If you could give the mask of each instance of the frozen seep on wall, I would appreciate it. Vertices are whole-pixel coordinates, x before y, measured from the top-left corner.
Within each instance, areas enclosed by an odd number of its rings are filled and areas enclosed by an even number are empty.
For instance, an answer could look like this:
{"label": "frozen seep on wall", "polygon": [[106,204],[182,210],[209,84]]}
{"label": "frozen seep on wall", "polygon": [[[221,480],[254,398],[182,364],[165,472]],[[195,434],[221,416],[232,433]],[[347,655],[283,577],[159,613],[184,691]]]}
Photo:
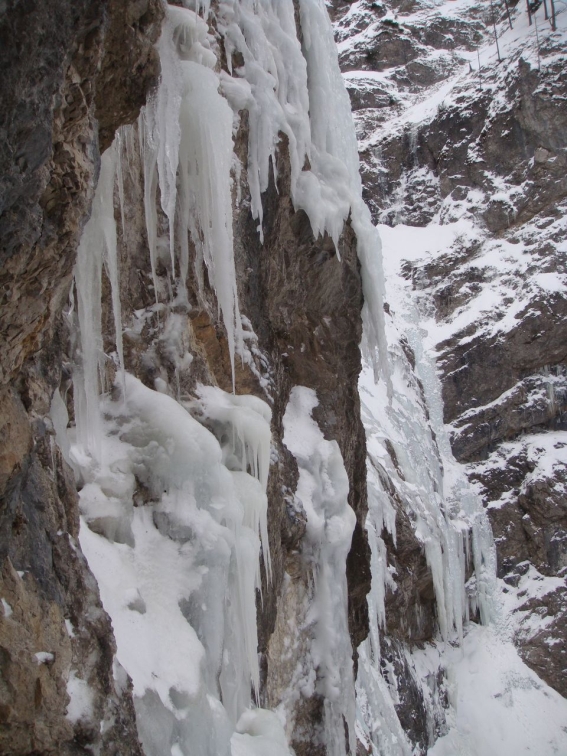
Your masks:
{"label": "frozen seep on wall", "polygon": [[[85,228],[79,250],[69,314],[75,346],[74,388],[75,426],[67,431],[68,414],[58,393],[51,408],[58,442],[80,485],[81,546],[96,577],[116,635],[115,679],[124,685],[132,678],[139,734],[147,756],[287,754],[285,701],[275,714],[257,707],[260,679],[257,650],[256,600],[263,566],[269,586],[271,570],[266,497],[271,454],[270,402],[201,384],[191,399],[157,379],[152,390],[124,370],[115,198],[123,231],[127,220],[123,176],[136,150],[143,166],[145,222],[157,312],[165,297],[174,313],[190,310],[185,280],[193,274],[204,298],[207,286],[214,291],[227,340],[233,381],[238,361],[249,360],[238,298],[233,243],[233,210],[242,200],[234,136],[244,112],[248,119],[247,176],[251,214],[263,239],[262,195],[277,169],[280,134],[287,136],[293,208],[307,212],[314,235],[328,234],[337,246],[348,218],[356,234],[365,296],[363,350],[367,364],[361,382],[370,459],[368,531],[372,550],[371,635],[360,649],[357,716],[351,642],[348,631],[346,566],[355,517],[347,502],[349,481],[337,442],[327,441],[312,414],[318,403],[316,392],[300,385],[293,388],[283,422],[284,442],[297,461],[299,479],[296,494],[308,519],[302,552],[312,574],[313,590],[307,618],[312,631],[303,666],[305,693],[323,698],[323,748],[335,756],[356,752],[356,734],[380,753],[410,753],[394,710],[394,694],[381,677],[379,633],[384,620],[384,594],[396,581],[386,568],[383,525],[395,540],[395,516],[376,470],[381,468],[404,500],[433,576],[440,636],[460,635],[469,610],[465,586],[469,548],[473,555],[477,578],[473,593],[483,621],[490,617],[490,580],[493,569],[490,536],[473,495],[463,490],[442,429],[439,393],[433,369],[419,359],[422,394],[394,330],[387,333],[384,317],[379,237],[362,200],[357,150],[349,103],[339,70],[331,28],[322,0],[299,0],[300,43],[292,0],[221,0],[212,18],[208,2],[192,9],[168,6],[159,48],[162,67],[161,83],[134,127],[123,128],[103,156],[92,214]],[[116,352],[111,363],[103,352],[102,318],[103,268],[110,284]],[[90,704],[75,676],[67,688],[78,717]],[[385,437],[396,449],[398,467],[383,454]],[[420,353],[417,323],[411,327],[411,348]],[[193,359],[188,350],[176,360],[188,367]],[[159,266],[168,268],[167,286],[157,272]],[[388,751],[384,731],[399,744]]]}
{"label": "frozen seep on wall", "polygon": [[[452,455],[443,419],[439,380],[430,358],[424,353],[417,312],[410,297],[389,287],[389,302],[396,308],[397,320],[388,319],[389,368],[393,397],[389,402],[385,383],[377,383],[369,366],[364,368],[359,381],[368,448],[368,479],[369,501],[368,532],[372,555],[372,589],[369,596],[370,634],[360,648],[359,674],[357,680],[358,722],[363,742],[385,756],[405,756],[413,753],[414,747],[401,725],[394,706],[400,703],[400,684],[391,668],[384,674],[380,667],[381,639],[386,633],[386,593],[397,590],[395,567],[389,565],[385,534],[396,544],[396,502],[400,502],[423,549],[433,584],[438,635],[440,642],[462,643],[464,626],[472,612],[484,625],[497,620],[496,554],[490,525],[481,504]],[[445,719],[436,682],[430,687],[424,677],[416,672],[410,642],[405,654],[424,702],[429,731],[423,735],[431,744],[439,734],[436,720]],[[406,623],[418,627],[422,624],[421,605],[410,606]]]}

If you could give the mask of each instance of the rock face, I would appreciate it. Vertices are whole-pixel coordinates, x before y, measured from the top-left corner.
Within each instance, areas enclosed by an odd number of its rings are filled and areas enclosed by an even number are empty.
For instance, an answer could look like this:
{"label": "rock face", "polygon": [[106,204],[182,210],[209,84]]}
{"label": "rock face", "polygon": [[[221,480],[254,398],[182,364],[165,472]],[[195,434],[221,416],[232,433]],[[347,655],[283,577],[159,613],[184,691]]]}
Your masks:
{"label": "rock face", "polygon": [[[298,756],[324,756],[326,701],[319,667],[312,661],[314,572],[303,552],[308,517],[297,494],[299,466],[284,443],[283,419],[293,387],[313,389],[319,402],[312,415],[326,440],[338,442],[356,522],[347,562],[348,628],[354,659],[369,630],[370,549],[367,536],[367,455],[358,389],[363,293],[356,235],[347,220],[336,248],[329,235],[314,235],[307,213],[292,206],[291,144],[282,132],[272,158],[277,165],[262,196],[263,242],[252,212],[254,179],[247,175],[249,115],[236,108],[233,163],[234,263],[246,347],[232,374],[228,337],[215,291],[190,242],[185,299],[172,296],[177,274],[166,239],[168,222],[141,155],[146,121],[134,122],[160,76],[156,47],[164,11],[158,0],[63,3],[51,0],[41,6],[10,2],[0,14],[0,279],[1,287],[0,424],[5,442],[0,452],[0,751],[12,754],[143,754],[130,679],[117,661],[111,623],[100,602],[99,591],[80,548],[77,486],[60,433],[73,418],[72,363],[77,360],[75,308],[66,309],[80,236],[90,213],[102,152],[114,142],[121,173],[114,193],[119,287],[114,300],[109,266],[102,270],[102,380],[119,396],[115,318],[119,299],[123,330],[124,368],[146,386],[172,396],[197,417],[199,387],[214,386],[263,399],[272,409],[272,452],[268,485],[268,527],[273,573],[257,602],[261,705],[285,708],[288,738]],[[482,68],[483,90],[477,92],[474,76],[457,78],[468,53],[483,41],[482,9],[472,4],[448,17],[417,3],[334,2],[333,6],[341,59],[359,129],[366,195],[376,219],[390,224],[449,225],[464,219],[472,226],[433,259],[407,262],[405,269],[425,309],[441,325],[437,342],[447,421],[453,424],[453,449],[483,496],[497,537],[500,573],[516,605],[518,646],[528,664],[564,694],[566,525],[566,417],[565,293],[556,281],[564,275],[565,133],[563,42],[554,36],[544,41],[541,72],[515,52],[499,70]],[[415,518],[400,493],[406,483],[394,444],[385,439],[386,458],[369,458],[396,524],[376,534],[383,544],[390,572],[381,637],[381,673],[394,693],[396,715],[413,751],[423,754],[446,729],[447,690],[441,670],[429,676],[425,691],[407,652],[434,639],[439,622],[436,587]],[[422,121],[403,120],[403,112],[450,76],[457,76],[450,99]],[[209,28],[224,78],[230,69],[215,2]],[[496,306],[478,318],[462,317],[493,283],[501,295]],[[131,507],[150,509],[152,494],[138,475]],[[155,212],[156,256],[150,259],[149,205]],[[412,373],[417,405],[427,414],[424,386]],[[410,373],[417,358],[404,340],[398,345]],[[152,522],[174,542],[166,516]],[[426,417],[433,453],[441,458],[432,426]],[[199,422],[217,432],[212,420],[198,416]],[[351,734],[343,716],[345,749]],[[501,252],[499,267],[487,258]],[[244,63],[234,52],[235,69]]]}
{"label": "rock face", "polygon": [[[495,49],[483,48],[479,58],[465,55],[482,41],[482,9],[477,4],[452,12],[451,38],[446,37],[434,11],[419,5],[362,3],[351,6],[335,2],[336,32],[357,121],[366,195],[376,221],[392,226],[403,224],[434,230],[426,254],[410,256],[403,269],[419,301],[442,380],[446,424],[451,423],[453,451],[482,496],[494,530],[498,556],[498,576],[503,579],[516,623],[516,641],[523,660],[554,688],[566,696],[563,656],[565,652],[565,520],[566,338],[565,218],[567,194],[564,174],[567,126],[565,102],[565,37],[544,25],[538,52],[530,36],[506,36],[507,21],[502,17],[499,28],[502,62],[499,66]],[[426,77],[416,81],[411,69],[420,44],[419,60],[434,60]],[[448,232],[446,244],[433,239]],[[452,73],[444,86],[434,84]],[[445,60],[445,73],[434,67]],[[514,28],[522,21],[518,7]]]}
{"label": "rock face", "polygon": [[[69,369],[74,349],[65,312],[80,234],[89,215],[102,151],[109,146],[118,127],[134,122],[160,72],[155,44],[163,15],[160,3],[113,1],[69,6],[56,2],[32,8],[10,4],[1,19],[2,127],[0,234],[2,253],[2,426],[6,442],[1,455],[0,555],[2,562],[0,629],[0,660],[3,682],[0,688],[0,751],[12,754],[50,753],[77,754],[94,749],[103,754],[141,754],[129,679],[117,663],[109,618],[101,607],[98,590],[78,544],[79,517],[76,484],[56,442],[50,411],[62,393],[73,416]],[[369,551],[364,526],[367,511],[365,449],[357,386],[360,362],[362,287],[354,233],[347,223],[337,250],[328,236],[315,239],[306,213],[294,211],[290,196],[290,165],[283,134],[278,153],[278,178],[264,194],[264,242],[262,246],[250,210],[246,170],[239,175],[241,199],[235,219],[235,255],[240,308],[250,323],[251,364],[236,364],[236,393],[255,394],[273,403],[273,447],[278,459],[269,476],[269,531],[274,577],[258,605],[259,649],[262,656],[263,703],[275,707],[290,686],[310,630],[304,613],[313,590],[310,568],[300,556],[306,518],[296,497],[297,464],[283,444],[282,420],[291,388],[297,384],[316,390],[319,401],[315,416],[326,438],[339,443],[350,484],[349,501],[357,517],[348,566],[349,628],[354,649],[368,633]],[[169,269],[161,257],[153,279],[144,214],[144,170],[137,152],[124,174],[126,223],[120,228],[118,252],[126,369],[153,388],[157,379],[190,401],[199,382],[232,390],[228,342],[213,289],[199,287],[192,259],[187,284],[189,307],[177,307],[167,295]],[[298,755],[322,753],[323,699],[301,697],[292,705],[290,734]],[[286,669],[278,649],[291,610],[304,614],[297,653]],[[102,304],[104,350],[108,354],[116,350],[109,279],[104,274]],[[191,369],[180,369],[167,326],[180,321],[178,353],[192,352]],[[247,123],[244,117],[234,144],[243,165],[247,158]],[[132,127],[123,137],[136,141],[138,127]],[[144,490],[140,485],[138,504],[144,506]],[[114,369],[110,360],[105,368],[112,379]],[[159,208],[158,225],[167,222]]]}
{"label": "rock face", "polygon": [[[114,644],[109,618],[102,609],[95,582],[77,545],[78,525],[77,495],[71,473],[54,442],[49,413],[53,390],[62,380],[67,333],[61,315],[68,295],[79,236],[89,211],[99,158],[98,118],[103,144],[120,124],[135,118],[151,83],[157,80],[159,65],[153,45],[159,35],[162,11],[159,3],[50,3],[6,4],[0,18],[1,100],[0,207],[2,375],[1,412],[3,435],[0,481],[0,556],[2,563],[0,637],[2,684],[0,691],[0,751],[12,754],[44,753],[79,754],[95,748],[109,754],[140,753],[128,680],[113,664]],[[91,699],[82,695],[79,678],[90,685]],[[120,65],[120,84],[113,81],[115,67]],[[112,99],[102,96],[111,85]]]}

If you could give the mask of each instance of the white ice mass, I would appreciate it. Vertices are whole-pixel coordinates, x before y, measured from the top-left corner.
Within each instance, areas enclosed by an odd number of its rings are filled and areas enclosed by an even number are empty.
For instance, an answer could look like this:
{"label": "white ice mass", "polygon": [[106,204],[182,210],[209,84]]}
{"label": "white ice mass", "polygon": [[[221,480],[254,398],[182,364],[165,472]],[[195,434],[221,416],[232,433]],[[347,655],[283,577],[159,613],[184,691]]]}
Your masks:
{"label": "white ice mass", "polygon": [[[103,605],[111,618],[117,643],[116,680],[131,676],[140,735],[146,756],[290,756],[283,725],[276,714],[256,707],[260,681],[257,650],[256,591],[261,587],[261,562],[269,580],[271,570],[266,495],[271,455],[270,406],[259,398],[232,394],[204,385],[190,403],[148,387],[124,371],[114,202],[116,188],[125,224],[122,162],[134,143],[143,161],[145,217],[156,300],[159,292],[155,270],[165,241],[158,236],[157,195],[168,223],[170,299],[184,305],[191,242],[195,249],[197,278],[203,283],[204,265],[227,333],[232,371],[245,350],[234,263],[232,219],[235,177],[234,130],[244,110],[249,116],[248,175],[252,211],[262,237],[262,194],[276,169],[280,133],[288,138],[294,207],[306,210],[315,234],[329,233],[336,245],[348,215],[357,235],[364,290],[364,368],[360,382],[368,449],[369,516],[367,525],[372,552],[371,635],[360,647],[356,693],[347,616],[346,561],[356,517],[347,503],[348,479],[337,442],[326,441],[311,414],[318,401],[312,389],[293,388],[284,421],[285,443],[299,463],[298,491],[308,517],[304,556],[312,566],[315,593],[309,616],[314,629],[310,653],[325,703],[325,740],[328,754],[346,756],[344,730],[347,722],[351,754],[356,752],[355,733],[375,755],[412,754],[394,709],[395,691],[380,671],[380,639],[386,587],[395,587],[381,535],[384,526],[395,540],[395,516],[376,471],[382,468],[405,501],[432,572],[438,609],[439,643],[430,652],[455,678],[454,727],[430,752],[436,755],[489,756],[481,741],[462,733],[462,716],[475,728],[493,714],[472,704],[473,697],[497,694],[470,683],[466,667],[478,656],[480,673],[488,664],[481,651],[485,627],[466,633],[471,598],[484,624],[499,620],[494,551],[487,519],[452,457],[443,423],[440,390],[434,368],[424,352],[418,315],[392,273],[388,301],[399,310],[399,332],[384,323],[381,242],[361,197],[356,138],[324,0],[299,0],[302,43],[298,40],[293,0],[221,0],[215,10],[220,43],[208,30],[209,2],[198,2],[196,10],[168,5],[159,47],[163,74],[157,91],[140,116],[138,130],[124,128],[103,158],[92,214],[84,230],[77,261],[70,319],[75,323],[76,359],[74,374],[75,426],[68,429],[67,412],[59,394],[53,399],[52,416],[58,441],[80,484],[81,545],[99,585]],[[114,387],[105,384],[108,359],[103,353],[100,282],[104,265],[111,285],[116,345]],[[90,704],[82,680],[69,678],[70,719]],[[506,719],[529,715],[530,696],[543,700],[527,675],[520,710]],[[424,653],[410,661],[422,683],[431,658]],[[403,333],[418,359],[414,374],[399,343]],[[476,579],[465,585],[468,554],[473,558]],[[218,72],[219,43],[223,45],[229,71]],[[396,471],[383,442],[392,443],[400,465]],[[508,668],[512,677],[522,664],[515,656]]]}

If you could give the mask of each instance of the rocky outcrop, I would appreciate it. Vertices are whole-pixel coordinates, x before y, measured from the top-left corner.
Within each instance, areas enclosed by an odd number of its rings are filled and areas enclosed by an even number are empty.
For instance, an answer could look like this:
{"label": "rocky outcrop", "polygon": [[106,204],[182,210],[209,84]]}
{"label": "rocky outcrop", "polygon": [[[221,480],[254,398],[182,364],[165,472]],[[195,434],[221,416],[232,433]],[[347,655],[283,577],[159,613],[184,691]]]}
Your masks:
{"label": "rocky outcrop", "polygon": [[[157,80],[159,65],[153,45],[158,36],[162,11],[158,2],[137,5],[119,2],[108,8],[103,2],[66,5],[55,2],[35,6],[10,5],[2,16],[2,160],[1,167],[2,331],[6,339],[2,357],[2,376],[6,381],[21,367],[27,357],[52,340],[56,322],[67,296],[75,251],[92,196],[93,179],[98,168],[98,130],[95,119],[100,123],[103,147],[120,124],[134,120],[150,85]],[[114,69],[121,63],[120,86],[116,86]]]}
{"label": "rocky outcrop", "polygon": [[[566,548],[564,430],[566,403],[563,293],[553,288],[549,275],[564,273],[558,250],[563,241],[565,96],[556,40],[549,41],[550,59],[544,74],[518,57],[498,71],[485,70],[481,93],[472,75],[454,87],[454,101],[440,105],[425,123],[394,122],[384,135],[375,130],[457,71],[484,33],[479,9],[472,5],[450,20],[416,3],[334,3],[342,61],[360,133],[367,195],[377,220],[427,225],[436,215],[445,225],[466,216],[483,231],[459,238],[436,259],[405,266],[424,308],[448,324],[494,280],[521,277],[522,287],[510,285],[498,309],[453,331],[437,346],[448,422],[454,423],[454,449],[484,496],[499,544],[499,572],[516,603],[518,645],[528,663],[561,692],[565,692],[558,665],[564,646]],[[2,80],[0,191],[2,382],[0,421],[6,443],[0,455],[0,600],[0,749],[11,753],[142,754],[129,677],[116,661],[112,630],[78,543],[79,513],[76,488],[55,423],[74,411],[69,365],[77,358],[75,311],[65,311],[79,238],[89,213],[101,155],[121,125],[133,124],[159,72],[155,44],[164,11],[157,1],[77,4],[67,9],[53,0],[40,8],[10,5],[0,22]],[[236,281],[244,328],[245,356],[231,371],[229,343],[215,292],[190,243],[185,297],[173,297],[177,273],[166,241],[168,222],[155,195],[158,245],[153,266],[148,253],[148,197],[138,124],[120,130],[115,146],[121,172],[116,198],[118,276],[126,370],[151,388],[171,395],[213,432],[221,433],[199,404],[197,391],[202,384],[264,399],[272,408],[272,449],[268,493],[268,531],[274,575],[257,600],[262,705],[285,708],[288,736],[297,756],[323,756],[325,704],[315,663],[306,670],[313,633],[314,572],[302,552],[307,517],[297,494],[298,466],[283,442],[283,417],[294,386],[313,388],[319,401],[313,416],[326,439],[339,443],[357,523],[347,563],[349,632],[353,650],[367,637],[370,552],[367,537],[366,447],[358,391],[363,296],[355,233],[347,221],[336,249],[329,236],[314,236],[307,214],[292,207],[289,144],[281,133],[274,171],[263,197],[263,243],[252,211],[247,172],[249,117],[242,109],[235,118],[233,194]],[[397,524],[380,532],[393,579],[386,590],[381,672],[395,694],[397,716],[416,753],[423,753],[446,728],[447,691],[442,670],[430,675],[424,692],[407,651],[434,638],[439,621],[434,582],[415,520],[395,482],[406,482],[393,445],[385,439],[386,459],[374,467]],[[115,317],[109,270],[102,271],[103,372],[117,399]],[[151,507],[151,493],[138,475],[132,507]],[[484,254],[502,248],[508,267],[496,275]],[[533,430],[559,432],[542,445],[536,436],[518,437]],[[415,354],[402,340],[405,364],[415,370]],[[424,387],[417,380],[416,401],[427,415]],[[212,40],[222,48],[213,2]],[[166,516],[153,524],[173,540]],[[520,301],[511,323],[506,310],[515,297]],[[430,421],[425,418],[435,455],[440,455]],[[509,249],[529,252],[529,264]],[[225,52],[217,66],[229,70]]]}
{"label": "rocky outcrop", "polygon": [[[79,236],[90,209],[99,156],[99,124],[103,145],[119,125],[135,118],[151,84],[158,78],[159,66],[153,45],[159,34],[162,11],[160,3],[7,3],[0,19],[0,86],[2,150],[0,154],[1,367],[3,444],[0,479],[0,557],[2,562],[0,636],[0,654],[3,684],[0,690],[0,751],[12,754],[44,753],[79,754],[95,748],[109,754],[140,753],[128,677],[113,664],[114,644],[109,618],[102,609],[96,584],[77,545],[79,523],[75,482],[54,441],[49,415],[53,390],[62,381],[64,346],[68,338],[61,314],[68,297]],[[115,84],[117,65],[120,69],[120,85]]]}
{"label": "rocky outcrop", "polygon": [[[441,196],[452,190],[440,215],[447,222],[456,219],[464,208],[485,225],[486,241],[470,245],[464,256],[449,255],[445,260],[412,272],[418,289],[431,292],[438,319],[447,321],[464,310],[473,310],[477,296],[499,285],[504,289],[503,303],[438,345],[438,360],[442,371],[446,421],[454,424],[453,450],[462,461],[487,459],[486,463],[471,466],[472,478],[477,479],[477,468],[485,469],[479,476],[498,544],[500,575],[516,583],[515,565],[528,560],[541,574],[563,577],[563,561],[556,556],[565,550],[565,491],[563,483],[562,431],[565,427],[565,374],[566,298],[562,284],[564,268],[560,246],[565,234],[563,224],[566,190],[562,176],[565,124],[560,68],[551,63],[539,74],[520,58],[506,83],[510,107],[479,122],[477,140],[465,143],[468,160],[461,154],[459,181],[466,181],[465,187],[452,185],[453,179],[445,180],[444,157],[437,164]],[[558,650],[564,648],[565,638],[560,626],[566,610],[562,581],[544,597],[525,602],[518,611],[553,617],[546,628],[534,633],[518,632],[518,642],[522,655],[544,679],[565,695],[565,684],[555,671]],[[554,449],[545,448],[550,462],[547,472],[540,469],[537,483],[532,481],[532,448],[537,442],[506,444],[520,435],[550,432]],[[485,251],[494,235],[504,240],[491,253],[504,255],[504,273],[495,276],[492,260]],[[520,264],[506,259],[505,244],[520,245],[527,257]],[[451,108],[427,129],[452,133]],[[493,191],[498,176],[509,189],[503,193]],[[471,203],[467,185],[484,193]],[[508,479],[505,495],[500,486],[502,472],[495,467],[504,466],[504,477]],[[462,135],[467,130],[460,115],[456,118]],[[452,159],[451,176],[457,175],[457,156]],[[431,155],[430,141],[426,136],[424,147]],[[507,308],[513,308],[513,318],[507,316]]]}

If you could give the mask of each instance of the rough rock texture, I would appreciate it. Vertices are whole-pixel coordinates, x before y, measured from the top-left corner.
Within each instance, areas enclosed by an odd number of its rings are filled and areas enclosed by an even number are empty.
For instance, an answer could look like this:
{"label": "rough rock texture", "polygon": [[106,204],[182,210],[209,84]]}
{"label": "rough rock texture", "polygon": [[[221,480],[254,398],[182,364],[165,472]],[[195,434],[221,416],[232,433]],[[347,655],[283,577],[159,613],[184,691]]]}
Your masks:
{"label": "rough rock texture", "polygon": [[[360,363],[362,289],[354,234],[347,225],[339,245],[340,262],[329,237],[314,239],[308,219],[303,211],[294,212],[289,195],[289,176],[285,170],[279,173],[278,190],[272,184],[265,195],[265,239],[262,251],[251,217],[246,218],[248,230],[243,232],[241,252],[248,256],[238,262],[247,268],[246,284],[241,293],[241,302],[250,304],[248,315],[257,334],[261,349],[271,356],[274,366],[274,426],[279,432],[290,389],[296,384],[315,389],[319,400],[314,416],[326,438],[336,440],[340,446],[350,484],[349,502],[358,516],[347,564],[347,575],[349,594],[349,629],[354,650],[368,633],[368,612],[366,595],[370,587],[369,551],[364,528],[367,506],[366,497],[365,447],[357,385]],[[281,670],[282,649],[280,642],[287,643],[283,628],[294,617],[299,625],[306,606],[300,596],[312,594],[310,568],[296,551],[293,541],[282,553],[282,566],[293,584],[286,584],[279,614],[268,607],[267,621],[269,630],[277,628],[276,637],[268,643],[267,668],[267,699],[270,706],[277,706],[279,694],[293,683],[294,666]],[[298,701],[292,743],[297,755],[325,753],[318,744],[320,737],[316,725],[322,715],[322,700],[316,696],[306,702],[301,696]],[[293,481],[284,479],[285,486],[293,491]],[[283,576],[278,576],[278,595]],[[278,501],[271,498],[270,509]]]}
{"label": "rough rock texture", "polygon": [[[46,5],[9,6],[1,21],[1,182],[2,304],[0,328],[4,341],[1,360],[3,382],[1,421],[6,443],[0,455],[0,544],[3,572],[0,595],[5,601],[0,619],[0,723],[0,751],[12,754],[99,752],[103,754],[140,754],[129,681],[113,660],[115,648],[109,621],[101,606],[96,585],[78,547],[78,507],[74,480],[55,442],[49,412],[54,389],[60,388],[73,418],[69,371],[74,349],[64,313],[79,236],[88,215],[102,150],[109,145],[118,126],[133,122],[159,72],[154,44],[163,12],[157,1],[62,5],[54,0]],[[320,400],[315,415],[326,437],[339,442],[350,481],[350,502],[358,517],[348,562],[349,624],[354,650],[368,632],[366,594],[370,585],[369,551],[363,527],[366,515],[365,446],[357,389],[360,358],[362,291],[354,234],[347,224],[340,242],[340,262],[330,238],[314,239],[306,214],[294,212],[289,195],[289,167],[284,139],[278,153],[278,186],[271,184],[264,198],[265,241],[262,247],[249,209],[245,170],[241,175],[242,201],[235,219],[235,247],[240,307],[252,325],[246,337],[253,363],[236,363],[236,392],[254,393],[273,404],[273,444],[278,461],[272,464],[269,485],[269,533],[275,577],[258,606],[264,701],[274,707],[289,690],[302,648],[286,669],[277,645],[288,641],[281,633],[290,617],[305,609],[303,601],[294,607],[291,598],[312,595],[311,569],[300,554],[306,518],[295,495],[298,467],[282,441],[282,420],[291,388],[299,384],[315,389]],[[143,174],[136,143],[137,128],[122,131],[122,149],[135,148],[124,177],[126,225],[119,228],[119,260],[126,368],[152,388],[159,377],[190,406],[198,382],[232,389],[227,342],[212,289],[199,290],[193,263],[187,283],[190,307],[170,306],[168,260],[160,258],[156,269],[158,292],[153,287],[143,211]],[[295,700],[290,733],[298,755],[321,753],[322,698]],[[103,277],[103,333],[105,353],[115,350],[109,281]],[[76,679],[87,682],[94,692],[90,710],[80,711]],[[243,116],[235,151],[246,164],[247,124]],[[191,370],[179,369],[175,354],[193,354]],[[298,630],[304,650],[310,639],[308,623]],[[140,485],[136,504],[143,507],[145,492]],[[177,341],[173,348],[170,327],[174,322]],[[110,379],[115,369],[111,359],[106,366]]]}
{"label": "rough rock texture", "polygon": [[349,626],[354,649],[365,638],[368,630],[366,597],[370,584],[369,552],[364,529],[366,510],[365,439],[361,421],[357,382],[361,364],[358,346],[362,333],[362,288],[354,234],[348,225],[339,243],[340,261],[329,237],[314,239],[308,218],[303,211],[294,212],[290,197],[288,171],[279,171],[278,186],[270,185],[265,197],[265,238],[262,250],[251,216],[247,215],[248,230],[243,230],[239,252],[248,256],[238,262],[247,272],[241,298],[242,303],[250,303],[248,313],[261,347],[273,357],[276,380],[274,388],[276,427],[280,425],[291,386],[300,385],[315,389],[319,400],[314,416],[325,436],[338,442],[349,478],[350,487],[349,502],[358,517],[347,565],[347,576],[349,584]]}
{"label": "rough rock texture", "polygon": [[[157,79],[159,64],[152,46],[159,34],[162,7],[155,1],[140,4],[117,2],[108,7],[105,3],[9,3],[0,20],[1,56],[0,61],[2,110],[0,167],[1,331],[6,337],[1,359],[3,381],[19,369],[27,357],[50,340],[68,292],[72,265],[80,231],[88,212],[98,163],[98,132],[93,118],[97,117],[102,129],[101,141],[104,146],[119,125],[134,119],[149,87]],[[116,85],[114,69],[121,63],[120,87]]]}
{"label": "rough rock texture", "polygon": [[[0,13],[0,258],[1,408],[3,447],[0,456],[0,552],[1,568],[0,595],[4,600],[0,626],[0,752],[9,754],[80,754],[99,748],[103,754],[139,754],[129,682],[125,674],[113,666],[114,643],[109,619],[102,609],[95,582],[77,546],[78,513],[74,480],[54,441],[48,416],[53,389],[61,383],[63,346],[67,339],[61,312],[68,296],[78,239],[89,211],[99,152],[98,117],[103,145],[118,126],[136,117],[150,84],[158,78],[159,64],[152,45],[158,37],[163,10],[156,0],[148,2],[6,3]],[[77,707],[77,685],[65,683],[76,677],[88,683],[93,691],[90,708]],[[119,84],[113,71],[120,66]],[[112,97],[102,95],[112,88]]]}
{"label": "rough rock texture", "polygon": [[[377,221],[394,226],[401,223],[416,226],[461,224],[446,248],[405,264],[404,274],[411,281],[424,316],[428,318],[442,380],[446,422],[452,425],[452,446],[457,459],[468,464],[468,472],[487,506],[496,539],[499,575],[507,585],[517,621],[516,639],[521,656],[542,678],[566,696],[565,672],[566,634],[565,571],[567,491],[565,487],[565,444],[567,384],[567,291],[565,251],[567,200],[565,173],[567,122],[565,65],[567,44],[561,33],[552,34],[539,15],[540,53],[530,36],[512,42],[500,41],[503,62],[497,66],[496,50],[481,56],[481,68],[464,60],[463,53],[481,43],[485,10],[477,3],[452,11],[452,38],[447,37],[433,10],[421,4],[336,3],[336,32],[357,121],[366,197]],[[420,44],[419,60],[454,61],[436,78],[455,77],[439,87],[431,70],[421,82],[412,81],[411,69]],[[498,31],[505,35],[507,23],[503,15]],[[372,70],[382,71],[380,77],[368,75]]]}
{"label": "rough rock texture", "polygon": [[[458,459],[471,462],[488,458],[486,464],[472,465],[473,479],[479,479],[497,539],[500,577],[504,577],[525,559],[548,576],[564,576],[566,490],[564,485],[563,434],[565,428],[567,299],[561,286],[550,291],[537,276],[564,280],[565,260],[560,248],[565,238],[564,217],[567,193],[563,166],[567,128],[561,58],[539,74],[520,58],[515,68],[510,64],[506,93],[507,106],[490,119],[487,113],[473,126],[483,107],[450,109],[429,125],[423,143],[428,155],[435,154],[431,147],[439,135],[471,134],[461,143],[464,153],[452,149],[451,166],[445,166],[448,150],[437,146],[440,195],[453,199],[441,211],[449,222],[459,215],[454,205],[461,204],[484,224],[487,241],[472,245],[463,253],[414,271],[416,287],[432,294],[437,319],[447,321],[475,303],[475,297],[498,284],[506,291],[501,305],[438,345],[438,360],[442,371],[446,421],[454,426],[453,449]],[[557,665],[565,648],[565,588],[559,587],[518,610],[553,615],[554,621],[536,634],[519,633],[518,642],[523,658],[548,682],[565,695],[565,680]],[[522,434],[548,431],[557,435],[555,451],[547,449],[551,464],[533,482],[532,442],[500,445]],[[495,235],[503,239],[500,252],[506,260],[505,244],[522,246],[527,259],[510,262],[496,280],[492,260],[484,251]],[[494,193],[498,177],[511,188],[507,197]],[[500,464],[508,486],[503,500]],[[470,201],[469,187],[484,194]],[[515,307],[513,320],[505,314],[509,306]],[[473,150],[477,161],[465,159]]]}

